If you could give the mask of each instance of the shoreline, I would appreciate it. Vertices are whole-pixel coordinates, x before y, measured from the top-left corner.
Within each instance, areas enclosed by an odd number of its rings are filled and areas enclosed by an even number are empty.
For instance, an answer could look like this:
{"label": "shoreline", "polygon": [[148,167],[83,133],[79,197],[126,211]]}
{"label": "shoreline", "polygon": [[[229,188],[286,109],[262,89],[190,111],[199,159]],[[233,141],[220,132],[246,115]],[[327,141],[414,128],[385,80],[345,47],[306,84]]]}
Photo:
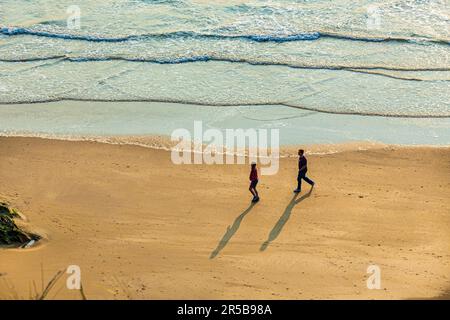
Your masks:
{"label": "shoreline", "polygon": [[[171,141],[170,136],[166,135],[151,134],[145,135],[109,135],[105,136],[91,135],[68,135],[37,133],[10,133],[0,132],[0,138],[25,138],[49,140],[80,142],[94,142],[112,145],[126,145],[165,151],[170,151],[177,143]],[[279,149],[280,158],[292,157],[296,157],[298,148],[304,148],[309,155],[325,155],[339,153],[349,151],[362,151],[382,149],[401,149],[403,148],[410,149],[414,148],[419,149],[423,148],[438,149],[450,149],[450,145],[439,145],[425,144],[421,145],[409,144],[389,144],[373,141],[349,141],[340,143],[329,143],[286,145],[281,145]],[[233,156],[242,156],[242,154],[238,154],[234,151]],[[245,149],[246,154],[245,157],[248,157],[248,148]],[[220,154],[227,155],[226,151]]]}
{"label": "shoreline", "polygon": [[[352,116],[303,111],[286,107],[263,105],[256,107],[214,107],[176,104],[172,103],[119,103],[66,101],[53,103],[14,105],[5,105],[0,107],[0,135],[56,136],[69,138],[74,137],[147,137],[151,136],[162,137],[170,136],[176,129],[185,129],[193,133],[194,122],[201,121],[203,129],[215,128],[223,131],[227,129],[278,130],[280,146],[305,145],[331,145],[347,143],[380,143],[390,145],[450,145],[450,137],[447,132],[450,128],[450,118],[432,119],[422,119]],[[159,147],[167,146],[161,141],[149,141]]]}
{"label": "shoreline", "polygon": [[[44,237],[46,242],[29,249],[0,249],[0,270],[6,280],[14,285],[19,296],[26,297],[30,284],[41,279],[41,265],[47,278],[70,265],[79,265],[82,271],[82,284],[88,299],[369,299],[437,298],[444,295],[449,286],[450,256],[447,246],[450,240],[449,191],[449,148],[389,148],[347,151],[324,155],[309,155],[309,176],[318,183],[310,195],[307,187],[297,198],[292,194],[298,162],[292,158],[282,158],[277,175],[262,177],[258,188],[262,200],[251,208],[248,188],[248,165],[173,165],[167,151],[128,145],[117,145],[85,141],[81,142],[35,138],[0,137],[0,180],[7,181],[0,192],[0,201],[6,201],[25,215],[36,232]],[[368,265],[379,265],[382,272],[382,290],[368,290],[366,286]],[[64,289],[63,279],[49,299],[79,299],[79,293]],[[416,177],[425,177],[434,183],[426,183]]]}

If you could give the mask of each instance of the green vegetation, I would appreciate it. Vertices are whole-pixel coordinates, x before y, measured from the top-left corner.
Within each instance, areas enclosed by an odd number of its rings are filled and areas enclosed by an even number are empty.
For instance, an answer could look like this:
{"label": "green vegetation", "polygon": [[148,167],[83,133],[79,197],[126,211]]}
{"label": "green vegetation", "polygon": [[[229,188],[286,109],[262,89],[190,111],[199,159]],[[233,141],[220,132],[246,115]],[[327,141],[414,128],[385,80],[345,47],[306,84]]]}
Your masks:
{"label": "green vegetation", "polygon": [[19,216],[14,209],[10,209],[6,203],[0,203],[0,245],[20,245],[25,244],[32,240],[37,240],[38,237],[26,233],[19,228],[14,221],[14,218]]}

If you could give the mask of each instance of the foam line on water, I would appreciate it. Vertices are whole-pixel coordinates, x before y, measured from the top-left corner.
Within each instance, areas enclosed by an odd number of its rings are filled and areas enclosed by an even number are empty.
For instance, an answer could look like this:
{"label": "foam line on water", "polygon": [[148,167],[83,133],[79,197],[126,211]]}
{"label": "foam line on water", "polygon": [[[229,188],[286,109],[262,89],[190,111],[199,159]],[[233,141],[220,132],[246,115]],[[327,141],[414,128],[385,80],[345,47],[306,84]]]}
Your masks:
{"label": "foam line on water", "polygon": [[415,68],[372,65],[305,65],[282,62],[270,61],[260,61],[244,59],[223,58],[205,55],[186,57],[159,59],[137,58],[114,56],[104,57],[74,57],[61,55],[59,56],[33,57],[20,59],[0,59],[0,62],[12,63],[46,61],[54,60],[56,64],[65,61],[77,63],[119,61],[142,63],[169,64],[178,64],[208,62],[222,62],[247,64],[257,66],[277,66],[298,69],[321,70],[345,71],[386,77],[399,80],[412,81],[425,81],[429,82],[440,81],[450,81],[446,79],[434,80],[425,79],[392,75],[376,71],[391,71],[414,72],[450,72],[450,67],[426,68]]}
{"label": "foam line on water", "polygon": [[91,102],[141,102],[164,103],[175,103],[185,105],[201,106],[222,107],[259,106],[268,106],[266,105],[282,106],[304,110],[328,114],[349,115],[379,117],[402,118],[450,118],[450,113],[434,114],[399,114],[372,112],[341,111],[307,107],[287,102],[266,101],[247,103],[219,103],[196,101],[177,99],[154,99],[150,98],[122,99],[110,99],[61,97],[56,97],[47,99],[20,101],[0,101],[0,105],[36,104],[58,102],[68,101]]}
{"label": "foam line on water", "polygon": [[429,43],[435,43],[443,45],[450,45],[450,39],[434,39],[426,37],[389,37],[379,36],[367,37],[327,32],[320,32],[298,33],[282,35],[259,34],[223,34],[201,33],[190,31],[179,31],[163,33],[153,33],[130,35],[126,35],[119,37],[107,37],[99,35],[79,34],[74,34],[51,32],[34,28],[28,28],[13,26],[1,26],[0,33],[7,36],[19,36],[23,35],[52,38],[56,38],[66,40],[73,40],[95,42],[118,42],[137,41],[145,39],[219,39],[217,40],[237,39],[258,42],[276,42],[274,43],[297,41],[314,41],[327,38],[352,41],[373,42],[389,42],[412,43],[418,43],[422,42]]}

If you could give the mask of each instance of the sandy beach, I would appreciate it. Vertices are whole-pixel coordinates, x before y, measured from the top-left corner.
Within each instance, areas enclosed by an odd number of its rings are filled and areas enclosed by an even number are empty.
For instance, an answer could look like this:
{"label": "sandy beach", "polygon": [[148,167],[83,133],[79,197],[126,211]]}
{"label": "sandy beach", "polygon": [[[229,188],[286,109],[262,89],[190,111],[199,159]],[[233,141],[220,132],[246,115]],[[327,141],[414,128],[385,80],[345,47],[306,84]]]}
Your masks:
{"label": "sandy beach", "polygon": [[[278,174],[261,178],[259,188],[262,201],[251,207],[248,189],[248,165],[173,165],[168,152],[138,146],[28,138],[1,137],[0,142],[0,200],[7,202],[27,217],[24,227],[43,236],[38,245],[29,249],[0,249],[0,298],[28,298],[42,287],[42,272],[45,284],[60,270],[65,270],[70,265],[80,265],[84,291],[88,299],[396,299],[448,297],[450,285],[450,147],[382,147],[364,151],[350,150],[328,155],[309,155],[309,174],[318,184],[310,194],[307,187],[296,198],[292,192],[296,182],[297,158],[282,158]],[[46,297],[50,299],[79,299],[79,291],[67,289],[65,274]],[[381,290],[369,290],[366,285],[369,265],[378,265],[381,271]]]}

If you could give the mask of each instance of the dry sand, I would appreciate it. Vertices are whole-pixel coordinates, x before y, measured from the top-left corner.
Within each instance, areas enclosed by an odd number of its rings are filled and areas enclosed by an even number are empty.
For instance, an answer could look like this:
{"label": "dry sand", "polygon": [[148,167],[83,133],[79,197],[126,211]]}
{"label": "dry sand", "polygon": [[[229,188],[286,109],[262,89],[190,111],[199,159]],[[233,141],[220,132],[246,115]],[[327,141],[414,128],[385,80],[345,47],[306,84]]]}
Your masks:
{"label": "dry sand", "polygon": [[[295,158],[282,159],[278,175],[262,177],[259,187],[262,201],[249,209],[248,165],[172,165],[169,152],[135,146],[25,138],[0,138],[0,198],[18,209],[28,218],[27,227],[46,237],[38,246],[28,249],[0,249],[0,298],[27,298],[36,291],[42,290],[41,265],[45,283],[59,270],[64,270],[70,265],[80,265],[84,290],[88,299],[110,299],[117,298],[150,299],[174,298],[189,299],[316,299],[355,298],[396,299],[445,297],[450,287],[450,148],[408,148],[391,147],[362,151],[347,151],[334,154],[309,156],[309,174],[318,184],[308,197],[306,185],[303,193],[293,200],[297,163]],[[66,289],[65,274],[49,293],[48,298],[80,298],[79,291]],[[369,290],[366,285],[368,266],[373,264],[381,267],[381,290]]]}

